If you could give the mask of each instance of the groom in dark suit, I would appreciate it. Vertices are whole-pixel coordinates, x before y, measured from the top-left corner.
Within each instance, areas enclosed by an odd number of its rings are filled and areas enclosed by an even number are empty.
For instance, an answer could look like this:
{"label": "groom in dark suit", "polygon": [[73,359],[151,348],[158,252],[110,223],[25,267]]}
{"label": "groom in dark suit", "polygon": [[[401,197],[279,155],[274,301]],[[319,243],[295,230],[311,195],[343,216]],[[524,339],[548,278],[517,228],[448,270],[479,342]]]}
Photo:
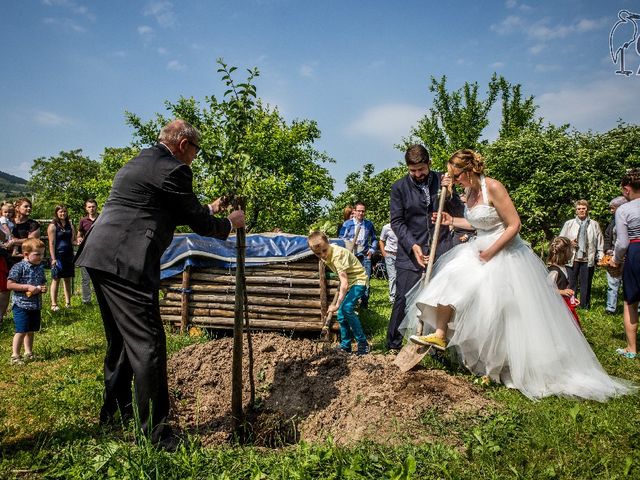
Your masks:
{"label": "groom in dark suit", "polygon": [[86,268],[92,280],[103,320],[107,342],[107,349],[104,365],[105,386],[104,401],[100,414],[100,423],[112,423],[117,410],[125,420],[133,413],[131,383],[134,378],[135,398],[142,428],[153,442],[169,448],[175,439],[166,423],[169,411],[166,344],[159,308],[160,258],[170,243],[177,225],[189,225],[197,234],[225,239],[233,228],[244,227],[244,213],[238,209],[225,218],[214,218],[220,208],[220,199],[208,205],[201,205],[193,192],[191,164],[199,150],[200,132],[183,120],[177,119],[163,127],[156,145],[143,151],[120,169],[114,179],[110,195],[101,213],[81,245],[76,264]]}
{"label": "groom in dark suit", "polygon": [[[401,350],[403,337],[398,329],[405,315],[406,301],[405,296],[420,279],[427,265],[432,231],[432,214],[437,211],[442,174],[431,170],[429,154],[423,145],[412,145],[406,150],[405,157],[408,174],[394,183],[391,189],[390,209],[391,227],[398,239],[398,247],[396,255],[396,294],[388,329],[386,346],[390,350]],[[458,196],[454,195],[445,202],[445,211],[460,210],[463,206]],[[445,238],[449,233],[447,228],[441,230],[440,240]],[[451,180],[447,179],[445,185],[449,185]]]}

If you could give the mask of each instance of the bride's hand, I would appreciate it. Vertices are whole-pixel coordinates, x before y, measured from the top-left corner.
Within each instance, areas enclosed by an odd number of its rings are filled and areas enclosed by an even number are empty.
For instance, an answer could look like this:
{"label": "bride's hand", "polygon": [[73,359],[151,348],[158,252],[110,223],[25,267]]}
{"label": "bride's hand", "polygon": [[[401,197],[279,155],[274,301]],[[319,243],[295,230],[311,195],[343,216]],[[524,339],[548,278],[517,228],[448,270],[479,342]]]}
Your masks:
{"label": "bride's hand", "polygon": [[489,251],[491,250],[485,250],[481,252],[479,256],[481,261],[482,261],[485,263],[489,261],[493,258],[493,254]]}
{"label": "bride's hand", "polygon": [[452,184],[452,180],[449,174],[447,173],[445,173],[442,177],[441,182],[441,186],[444,187],[450,187]]}
{"label": "bride's hand", "polygon": [[[443,225],[447,226],[452,225],[453,221],[453,217],[449,214],[448,213],[443,211],[441,215],[442,215],[441,225]],[[437,212],[433,212],[432,215],[432,223],[435,223],[437,220]]]}

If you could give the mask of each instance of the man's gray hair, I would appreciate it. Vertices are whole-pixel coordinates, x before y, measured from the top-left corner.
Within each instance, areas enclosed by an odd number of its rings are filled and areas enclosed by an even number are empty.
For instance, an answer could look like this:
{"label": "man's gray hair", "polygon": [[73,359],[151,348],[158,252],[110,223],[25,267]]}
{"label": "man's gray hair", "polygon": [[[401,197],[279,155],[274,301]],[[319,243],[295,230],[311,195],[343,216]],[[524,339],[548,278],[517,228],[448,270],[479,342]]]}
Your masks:
{"label": "man's gray hair", "polygon": [[176,119],[167,124],[161,130],[157,141],[167,144],[176,145],[184,138],[194,143],[199,144],[200,136],[200,132],[190,124],[184,120],[180,119]]}
{"label": "man's gray hair", "polygon": [[627,203],[627,199],[623,196],[618,196],[611,200],[611,202],[609,204],[610,207],[618,207],[626,203]]}

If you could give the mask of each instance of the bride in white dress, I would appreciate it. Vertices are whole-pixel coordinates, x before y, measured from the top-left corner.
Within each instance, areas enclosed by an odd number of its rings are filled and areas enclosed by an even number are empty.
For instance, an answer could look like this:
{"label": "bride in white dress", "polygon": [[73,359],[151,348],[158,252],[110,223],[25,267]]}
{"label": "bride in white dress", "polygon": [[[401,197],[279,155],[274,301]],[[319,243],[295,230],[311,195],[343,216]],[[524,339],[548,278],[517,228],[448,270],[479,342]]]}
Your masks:
{"label": "bride in white dress", "polygon": [[[441,349],[454,348],[464,365],[475,374],[488,376],[493,380],[519,390],[531,400],[553,395],[604,401],[608,398],[637,391],[633,383],[611,377],[604,371],[554,286],[548,284],[546,267],[519,235],[520,219],[507,191],[499,181],[484,176],[484,163],[480,155],[471,150],[459,150],[449,159],[449,174],[452,180],[466,189],[467,205],[463,219],[443,213],[442,225],[477,229],[475,240],[459,245],[442,256],[435,265],[432,277],[426,286],[420,281],[407,296],[407,315],[399,328],[412,342]],[[434,332],[424,336],[414,336],[419,321],[423,322],[425,332]]]}

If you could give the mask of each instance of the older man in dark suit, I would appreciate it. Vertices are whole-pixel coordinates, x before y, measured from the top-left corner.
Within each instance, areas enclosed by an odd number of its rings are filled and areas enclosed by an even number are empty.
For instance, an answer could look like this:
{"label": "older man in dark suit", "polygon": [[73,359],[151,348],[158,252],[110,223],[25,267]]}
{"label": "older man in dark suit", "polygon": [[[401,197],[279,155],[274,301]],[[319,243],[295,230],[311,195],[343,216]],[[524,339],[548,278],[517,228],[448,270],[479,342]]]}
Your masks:
{"label": "older man in dark suit", "polygon": [[[398,247],[396,257],[396,293],[387,335],[387,349],[398,350],[402,347],[402,335],[398,329],[405,315],[406,300],[405,296],[420,279],[427,264],[432,227],[431,217],[438,207],[438,197],[441,185],[441,174],[430,170],[430,160],[428,152],[423,145],[411,145],[405,153],[405,160],[408,170],[408,174],[393,184],[391,191],[390,210],[391,226],[398,239]],[[455,195],[445,203],[445,210],[460,209],[462,205],[458,196]],[[441,239],[450,233],[443,228]]]}
{"label": "older man in dark suit", "polygon": [[244,212],[236,210],[226,218],[214,218],[220,207],[219,199],[208,205],[201,205],[193,193],[191,164],[199,150],[199,132],[187,122],[178,119],[169,123],[161,130],[158,144],[145,150],[120,169],[114,179],[111,192],[101,214],[82,243],[76,264],[87,269],[92,280],[103,320],[107,342],[107,351],[104,364],[105,388],[103,405],[100,414],[101,424],[112,423],[117,410],[125,420],[133,414],[131,383],[134,378],[135,398],[143,431],[150,435],[152,441],[168,448],[175,442],[171,429],[166,425],[169,409],[166,344],[164,331],[159,311],[160,257],[171,242],[176,225],[188,225],[198,234],[225,239],[232,229],[244,226]]}

